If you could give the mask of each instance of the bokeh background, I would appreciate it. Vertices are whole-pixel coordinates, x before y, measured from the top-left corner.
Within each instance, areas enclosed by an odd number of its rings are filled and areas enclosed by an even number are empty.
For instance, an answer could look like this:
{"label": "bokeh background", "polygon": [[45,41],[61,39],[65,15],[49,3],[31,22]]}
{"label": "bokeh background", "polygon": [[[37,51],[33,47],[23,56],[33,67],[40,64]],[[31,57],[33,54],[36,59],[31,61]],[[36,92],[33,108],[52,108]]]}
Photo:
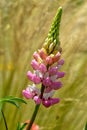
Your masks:
{"label": "bokeh background", "polygon": [[[66,58],[65,59],[65,63],[62,69],[66,72],[66,76],[63,79],[63,88],[58,91],[55,96],[62,98],[60,103],[49,108],[48,109],[41,106],[35,122],[40,126],[40,130],[83,130],[84,127],[87,120],[87,0],[0,0],[0,98],[11,95],[13,96],[22,97],[22,89],[26,88],[26,86],[30,83],[26,76],[26,72],[31,69],[30,62],[31,61],[33,52],[42,46],[47,35],[52,21],[54,17],[59,6],[63,6],[63,12],[60,30],[60,36],[61,46],[63,49],[62,57]],[[21,104],[21,107],[18,109],[10,104],[5,104],[3,108],[8,124],[9,130],[16,130],[16,126],[18,121],[20,122],[24,122],[31,117],[35,106],[34,102],[31,100],[27,101],[28,105]],[[0,130],[5,130],[3,119],[0,114]]]}

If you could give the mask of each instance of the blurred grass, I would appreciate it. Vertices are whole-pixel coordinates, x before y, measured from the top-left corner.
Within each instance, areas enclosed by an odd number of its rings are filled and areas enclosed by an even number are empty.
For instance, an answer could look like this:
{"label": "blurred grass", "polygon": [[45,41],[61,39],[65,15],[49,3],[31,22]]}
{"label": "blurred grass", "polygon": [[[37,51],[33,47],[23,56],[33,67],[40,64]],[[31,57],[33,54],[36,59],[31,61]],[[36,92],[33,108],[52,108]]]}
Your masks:
{"label": "blurred grass", "polygon": [[[60,37],[61,45],[63,49],[63,56],[65,59],[65,63],[62,69],[66,71],[66,75],[63,81],[64,87],[58,91],[55,96],[62,98],[60,104],[58,104],[48,109],[47,109],[42,106],[40,108],[38,115],[36,119],[36,123],[40,125],[40,130],[82,130],[87,120],[87,114],[86,116],[87,106],[87,0],[64,0],[66,1],[60,0],[43,0],[45,1],[37,0],[31,0],[33,1],[25,0],[4,0],[2,1],[0,0],[0,98],[6,96],[10,95],[15,96],[22,97],[21,91],[30,83],[27,79],[26,74],[27,70],[31,69],[30,62],[31,61],[33,52],[42,46],[43,42],[46,37],[51,24],[53,18],[59,6],[63,6],[63,13],[60,31]],[[16,124],[18,121],[23,122],[31,117],[34,109],[34,105],[33,101],[29,100],[27,105],[23,105],[19,110],[12,106],[8,104],[4,105],[4,111],[8,122],[9,130],[16,130]],[[5,130],[4,124],[2,118],[0,118],[0,130]]]}

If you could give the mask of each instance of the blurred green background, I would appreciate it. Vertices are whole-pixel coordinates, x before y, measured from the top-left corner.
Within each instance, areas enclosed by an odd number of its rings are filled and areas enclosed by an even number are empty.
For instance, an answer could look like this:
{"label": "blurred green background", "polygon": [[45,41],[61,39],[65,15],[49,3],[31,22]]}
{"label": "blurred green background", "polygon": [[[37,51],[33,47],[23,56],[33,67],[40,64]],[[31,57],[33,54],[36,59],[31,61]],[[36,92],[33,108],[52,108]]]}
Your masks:
{"label": "blurred green background", "polygon": [[[33,52],[42,46],[49,30],[52,21],[54,17],[59,6],[63,6],[63,12],[60,30],[60,36],[61,46],[63,49],[62,57],[66,58],[65,59],[65,63],[62,69],[66,72],[66,76],[63,79],[63,88],[58,91],[55,96],[62,98],[60,103],[49,108],[48,109],[41,106],[35,122],[40,126],[40,130],[83,130],[85,124],[87,120],[87,0],[0,0],[0,98],[11,95],[13,96],[22,97],[22,89],[26,88],[26,86],[30,83],[26,76],[26,72],[31,69],[30,62],[31,61]],[[9,130],[16,130],[16,125],[18,121],[23,122],[30,118],[33,112],[35,105],[32,100],[27,100],[28,105],[22,104],[19,110],[13,106],[9,104],[5,104],[3,108],[8,124]],[[3,119],[0,114],[0,130],[5,130]]]}

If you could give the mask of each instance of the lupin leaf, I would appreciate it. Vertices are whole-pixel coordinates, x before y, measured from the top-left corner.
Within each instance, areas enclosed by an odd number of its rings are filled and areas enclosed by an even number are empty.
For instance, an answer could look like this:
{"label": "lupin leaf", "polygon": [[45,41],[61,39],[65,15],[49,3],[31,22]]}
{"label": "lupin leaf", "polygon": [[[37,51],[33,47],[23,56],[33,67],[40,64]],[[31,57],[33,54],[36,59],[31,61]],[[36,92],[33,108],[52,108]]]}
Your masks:
{"label": "lupin leaf", "polygon": [[25,123],[22,125],[20,130],[24,130],[25,126],[26,128],[27,123]]}
{"label": "lupin leaf", "polygon": [[[0,110],[2,114],[4,121],[6,129],[7,130],[8,129],[6,120],[3,112],[2,109],[3,104],[7,102],[12,104],[19,108],[20,107],[19,102],[27,104],[26,103],[22,98],[15,97],[9,96],[7,97],[3,97],[5,98],[0,99]],[[22,128],[20,128],[20,124],[18,124],[17,129],[18,130],[23,130],[25,126],[24,124]]]}
{"label": "lupin leaf", "polygon": [[22,124],[22,127],[19,122],[17,125],[17,130],[24,130],[25,126],[26,128],[27,123]]}
{"label": "lupin leaf", "polygon": [[27,104],[26,103],[22,98],[19,98],[15,97],[10,96],[0,99],[0,105],[3,105],[3,103],[7,102],[12,104],[16,106],[17,107],[19,107],[19,102]]}
{"label": "lupin leaf", "polygon": [[18,121],[17,128],[16,130],[20,130],[20,126],[21,127],[19,122]]}

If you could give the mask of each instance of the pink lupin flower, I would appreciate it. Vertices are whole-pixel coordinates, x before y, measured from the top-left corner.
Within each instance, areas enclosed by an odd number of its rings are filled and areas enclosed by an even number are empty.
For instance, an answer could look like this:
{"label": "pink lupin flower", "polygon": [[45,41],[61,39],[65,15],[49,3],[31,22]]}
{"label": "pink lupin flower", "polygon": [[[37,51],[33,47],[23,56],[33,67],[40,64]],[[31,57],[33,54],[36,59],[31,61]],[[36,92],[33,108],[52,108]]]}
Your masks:
{"label": "pink lupin flower", "polygon": [[65,73],[61,71],[60,73],[60,67],[64,64],[64,60],[62,59],[61,58],[61,52],[59,37],[57,37],[58,31],[59,31],[57,27],[60,25],[60,21],[59,20],[61,16],[62,11],[61,8],[60,9],[57,15],[56,14],[56,19],[54,21],[50,30],[47,38],[44,43],[43,48],[39,49],[38,51],[34,52],[33,57],[34,58],[31,63],[31,65],[34,71],[33,72],[29,71],[27,72],[27,76],[29,80],[31,80],[34,84],[39,86],[40,85],[42,86],[40,90],[39,90],[40,92],[37,91],[36,88],[29,87],[31,88],[23,90],[23,94],[27,99],[32,98],[35,102],[37,104],[41,104],[41,103],[46,107],[48,107],[55,104],[59,102],[59,99],[57,98],[53,98],[53,91],[55,91],[62,87],[62,82],[61,84],[60,78],[64,77]]}
{"label": "pink lupin flower", "polygon": [[33,56],[35,60],[39,62],[43,60],[41,59],[39,54],[36,52],[34,52]]}
{"label": "pink lupin flower", "polygon": [[53,75],[57,74],[58,68],[59,67],[51,67],[49,70],[49,75]]}
{"label": "pink lupin flower", "polygon": [[60,59],[58,62],[58,65],[63,65],[64,63],[64,59]]}
{"label": "pink lupin flower", "polygon": [[32,74],[29,70],[27,73],[28,78],[36,84],[39,84],[41,81],[40,77],[35,74]]}
{"label": "pink lupin flower", "polygon": [[26,89],[22,91],[23,96],[28,99],[33,98],[37,95],[40,95],[40,91],[39,90],[35,85],[34,83],[33,85],[29,85]]}
{"label": "pink lupin flower", "polygon": [[51,56],[47,56],[46,59],[46,64],[50,65],[54,62],[53,61]]}
{"label": "pink lupin flower", "polygon": [[33,98],[36,104],[40,104],[41,102],[41,100],[39,96],[34,96],[34,98]]}
{"label": "pink lupin flower", "polygon": [[61,67],[64,63],[64,59],[60,59],[57,64],[58,69],[60,70]]}
{"label": "pink lupin flower", "polygon": [[[34,56],[34,61],[33,59],[31,63],[33,70],[34,68],[34,73],[33,73],[29,71],[28,70],[27,75],[29,79],[30,80],[35,84],[43,84],[44,88],[44,92],[43,95],[44,95],[41,99],[41,94],[36,91],[35,89],[31,89],[31,87],[28,91],[28,89],[23,90],[23,94],[27,99],[32,98],[35,102],[36,104],[40,104],[42,101],[42,104],[46,107],[48,107],[55,104],[59,102],[59,99],[57,98],[52,98],[52,96],[54,95],[50,94],[53,90],[58,90],[62,85],[61,81],[58,81],[58,79],[64,77],[65,73],[59,71],[59,67],[64,64],[64,60],[59,58],[61,55],[59,51],[56,55],[48,55],[42,50],[40,51],[39,49],[39,52],[35,52],[33,56]],[[55,62],[55,66],[54,64]]]}
{"label": "pink lupin flower", "polygon": [[51,84],[51,82],[50,77],[48,77],[42,80],[44,81],[42,82],[44,86],[50,86]]}
{"label": "pink lupin flower", "polygon": [[54,63],[58,61],[60,59],[61,53],[59,51],[52,59]]}
{"label": "pink lupin flower", "polygon": [[47,100],[43,100],[42,103],[45,107],[50,107],[51,105],[51,104],[50,100],[46,99]]}
{"label": "pink lupin flower", "polygon": [[39,50],[39,54],[42,60],[43,58],[43,60],[46,59],[47,55],[45,49],[43,48]]}
{"label": "pink lupin flower", "polygon": [[27,89],[22,91],[23,96],[27,98],[28,99],[33,98],[33,93],[32,93],[28,90]]}
{"label": "pink lupin flower", "polygon": [[52,98],[50,99],[51,105],[52,105],[56,104],[60,102],[60,99],[58,98]]}
{"label": "pink lupin flower", "polygon": [[[62,8],[60,7],[53,21],[52,25],[50,29],[47,37],[44,43],[43,48],[39,50],[36,52],[34,52],[33,56],[34,60],[32,60],[31,64],[34,71],[32,72],[28,71],[27,73],[28,79],[32,81],[34,84],[27,88],[28,89],[23,90],[23,94],[27,99],[32,98],[37,105],[36,104],[35,110],[31,119],[30,123],[30,125],[28,121],[28,124],[25,129],[26,130],[38,130],[39,128],[38,126],[37,129],[33,129],[33,123],[37,114],[39,107],[41,103],[47,108],[55,104],[59,103],[60,99],[59,98],[55,98],[53,97],[56,90],[57,91],[60,87],[61,89],[62,84],[60,80],[60,78],[64,77],[65,73],[64,72],[60,72],[60,67],[64,64],[64,60],[62,59],[60,59],[62,50],[61,50],[60,46],[59,33],[60,20],[61,21]],[[41,88],[39,89],[40,86],[41,84]],[[36,84],[37,86],[38,88],[37,87],[36,89]]]}
{"label": "pink lupin flower", "polygon": [[52,82],[51,84],[51,88],[55,90],[60,89],[62,87],[62,83],[59,81],[55,82]]}
{"label": "pink lupin flower", "polygon": [[42,103],[45,107],[49,107],[55,104],[59,103],[60,99],[58,98],[48,98],[50,99],[45,99],[47,100],[43,99]]}
{"label": "pink lupin flower", "polygon": [[[47,55],[43,50],[39,50],[39,52],[35,52],[33,56],[34,57],[34,61],[33,59],[31,63],[33,70],[34,68],[34,73],[33,73],[30,71],[27,72],[27,75],[29,79],[30,80],[35,84],[43,84],[44,88],[44,94],[43,92],[44,97],[43,95],[42,99],[40,93],[36,92],[38,91],[34,89],[36,88],[31,89],[31,86],[30,89],[26,89],[22,92],[23,94],[27,99],[32,98],[35,102],[36,104],[40,104],[42,101],[42,104],[46,107],[48,107],[59,102],[59,99],[53,98],[51,97],[54,95],[50,94],[53,90],[58,90],[62,85],[61,81],[58,81],[58,79],[64,77],[65,73],[59,71],[59,67],[60,67],[64,64],[64,60],[59,58],[61,55],[59,51],[57,54],[53,55]],[[55,62],[55,66],[54,64]]]}
{"label": "pink lupin flower", "polygon": [[57,78],[61,78],[64,77],[65,73],[66,72],[59,72],[58,70],[57,74]]}
{"label": "pink lupin flower", "polygon": [[31,64],[34,70],[35,70],[39,69],[39,65],[37,61],[35,60],[36,59],[32,60]]}
{"label": "pink lupin flower", "polygon": [[43,73],[45,73],[47,70],[47,68],[45,64],[41,63],[39,66],[39,70]]}

